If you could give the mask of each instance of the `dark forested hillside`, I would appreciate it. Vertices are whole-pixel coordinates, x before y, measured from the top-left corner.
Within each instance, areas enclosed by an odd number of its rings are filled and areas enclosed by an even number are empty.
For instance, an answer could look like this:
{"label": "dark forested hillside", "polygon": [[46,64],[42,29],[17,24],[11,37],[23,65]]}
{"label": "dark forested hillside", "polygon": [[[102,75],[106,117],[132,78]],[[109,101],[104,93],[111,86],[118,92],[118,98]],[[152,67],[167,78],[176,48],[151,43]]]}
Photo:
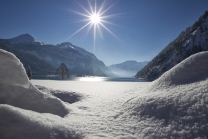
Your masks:
{"label": "dark forested hillside", "polygon": [[206,51],[208,50],[208,11],[206,11],[204,15],[200,17],[198,21],[195,22],[192,26],[187,28],[186,30],[181,32],[179,36],[166,47],[153,59],[141,70],[136,74],[137,79],[138,78],[143,78],[149,80],[154,80],[161,76],[162,74],[168,70],[191,55],[197,53],[197,52]]}
{"label": "dark forested hillside", "polygon": [[32,70],[33,74],[54,74],[56,70],[57,67],[49,62],[36,56],[30,54],[17,49],[13,47],[8,44],[4,43],[5,42],[0,41],[0,49],[2,49],[12,53],[15,54],[15,55],[23,64],[26,69],[29,65]]}

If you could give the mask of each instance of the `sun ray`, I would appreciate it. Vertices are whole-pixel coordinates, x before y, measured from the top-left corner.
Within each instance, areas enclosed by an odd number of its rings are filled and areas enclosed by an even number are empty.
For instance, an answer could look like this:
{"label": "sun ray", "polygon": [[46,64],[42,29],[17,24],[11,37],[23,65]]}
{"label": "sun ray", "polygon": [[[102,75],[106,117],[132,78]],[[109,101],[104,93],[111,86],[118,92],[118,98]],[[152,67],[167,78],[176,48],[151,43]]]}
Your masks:
{"label": "sun ray", "polygon": [[89,8],[89,9],[86,8],[77,2],[76,3],[87,13],[84,13],[73,11],[72,12],[78,15],[85,17],[86,18],[80,21],[81,22],[87,22],[87,23],[70,36],[65,40],[67,40],[75,35],[84,29],[88,26],[89,26],[88,30],[87,31],[87,35],[92,28],[93,32],[93,40],[94,54],[95,52],[96,43],[97,33],[99,33],[102,38],[104,38],[103,35],[102,31],[101,27],[102,28],[112,35],[120,41],[122,42],[119,38],[119,37],[114,34],[105,24],[115,25],[117,25],[109,21],[106,19],[113,18],[119,14],[104,15],[111,9],[111,8],[117,4],[119,0],[118,0],[114,3],[109,6],[110,7],[105,8],[106,0],[103,1],[100,6],[97,6],[97,1],[95,0],[94,1],[93,5],[91,2],[90,4],[90,0],[87,0]]}
{"label": "sun ray", "polygon": [[76,2],[84,11],[88,13],[88,15],[92,14],[85,8],[80,4],[77,2]]}
{"label": "sun ray", "polygon": [[102,38],[104,38],[103,35],[102,31],[101,30],[100,26],[97,26],[100,34]]}
{"label": "sun ray", "polygon": [[110,15],[103,15],[102,18],[104,19],[107,18],[105,19],[110,18],[114,18],[122,14],[112,14]]}
{"label": "sun ray", "polygon": [[94,24],[94,53],[95,55],[95,51],[96,39],[96,24]]}
{"label": "sun ray", "polygon": [[124,42],[111,31],[103,24],[101,23],[100,25],[105,29],[116,38],[123,43]]}
{"label": "sun ray", "polygon": [[99,14],[103,15],[105,13],[115,5],[119,2],[117,0],[116,2],[106,9]]}
{"label": "sun ray", "polygon": [[92,6],[89,1],[90,0],[87,0],[89,6],[91,11],[91,13],[89,13],[89,15],[93,13],[94,11]]}
{"label": "sun ray", "polygon": [[86,36],[87,34],[88,36],[88,34],[90,31],[93,25],[94,24],[90,24],[87,30],[87,33],[86,33],[85,38]]}
{"label": "sun ray", "polygon": [[96,14],[97,10],[96,4],[96,0],[95,0],[94,7],[94,14]]}
{"label": "sun ray", "polygon": [[117,24],[107,21],[103,20],[101,20],[101,22],[113,25],[117,25]]}
{"label": "sun ray", "polygon": [[74,33],[65,40],[65,41],[72,37],[82,30],[90,24],[91,23],[88,23],[86,24]]}
{"label": "sun ray", "polygon": [[100,7],[98,11],[98,13],[102,15],[101,13],[104,8],[104,6],[106,2],[106,0],[104,0]]}

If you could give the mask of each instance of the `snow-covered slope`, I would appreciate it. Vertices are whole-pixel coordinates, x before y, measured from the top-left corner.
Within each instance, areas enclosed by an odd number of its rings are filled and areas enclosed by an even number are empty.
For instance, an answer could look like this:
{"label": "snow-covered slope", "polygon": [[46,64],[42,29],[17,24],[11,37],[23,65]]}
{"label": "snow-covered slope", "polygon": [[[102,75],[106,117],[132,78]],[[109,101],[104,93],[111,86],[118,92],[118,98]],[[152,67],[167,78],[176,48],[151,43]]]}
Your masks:
{"label": "snow-covered slope", "polygon": [[28,79],[25,71],[22,64],[20,62],[14,55],[10,53],[0,49],[0,66],[1,64],[0,73],[0,79],[1,77],[0,84],[0,104],[7,104],[24,109],[31,110],[42,113],[50,113],[64,117],[68,112],[63,103],[59,100],[46,94],[44,94],[31,84]]}
{"label": "snow-covered slope", "polygon": [[82,138],[78,131],[74,131],[70,128],[74,125],[66,124],[62,117],[68,114],[70,109],[59,99],[47,93],[40,92],[37,88],[32,85],[28,79],[22,64],[20,62],[14,55],[10,53],[0,49],[0,66],[1,64],[0,73],[0,127],[0,139],[13,139],[11,138],[19,139],[27,138],[34,139],[44,139],[48,138],[52,139],[56,138],[71,139],[77,139]]}
{"label": "snow-covered slope", "polygon": [[204,15],[200,17],[198,21],[194,23],[191,27],[189,27],[184,31],[172,42],[164,49],[152,60],[140,71],[137,73],[136,77],[141,78],[143,78],[149,80],[154,80],[161,76],[162,74],[170,69],[182,61],[186,58],[195,53],[208,50],[208,10]]}
{"label": "snow-covered slope", "polygon": [[137,133],[136,132],[138,138],[182,138],[186,139],[191,138],[208,138],[207,128],[208,122],[208,71],[208,52],[202,52],[191,56],[182,62],[177,65],[173,68],[165,73],[159,78],[153,82],[146,88],[139,93],[138,96],[131,99],[126,102],[124,106],[124,114],[118,115],[124,118],[129,117],[136,122],[139,127]]}
{"label": "snow-covered slope", "polygon": [[208,77],[208,53],[207,51],[205,52],[200,52],[189,57],[180,63],[175,66],[171,69],[163,74],[159,79],[154,82],[154,86],[166,85],[170,86],[187,84],[197,82],[204,80],[206,80]]}
{"label": "snow-covered slope", "polygon": [[5,41],[11,44],[21,44],[30,43],[39,45],[43,45],[41,42],[34,37],[29,34],[24,34],[20,35],[16,37],[9,39],[5,39]]}
{"label": "snow-covered slope", "polygon": [[86,51],[85,49],[79,47],[74,45],[69,42],[63,42],[63,43],[56,45],[58,47],[63,49],[67,49],[65,50],[69,49],[77,51],[85,56],[91,57],[92,59],[96,59],[95,55]]}
{"label": "snow-covered slope", "polygon": [[126,61],[122,63],[111,65],[107,67],[111,70],[111,71],[117,75],[121,76],[122,77],[131,77],[133,76],[147,64],[149,62],[144,61],[146,62],[139,62],[131,60],[132,61]]}

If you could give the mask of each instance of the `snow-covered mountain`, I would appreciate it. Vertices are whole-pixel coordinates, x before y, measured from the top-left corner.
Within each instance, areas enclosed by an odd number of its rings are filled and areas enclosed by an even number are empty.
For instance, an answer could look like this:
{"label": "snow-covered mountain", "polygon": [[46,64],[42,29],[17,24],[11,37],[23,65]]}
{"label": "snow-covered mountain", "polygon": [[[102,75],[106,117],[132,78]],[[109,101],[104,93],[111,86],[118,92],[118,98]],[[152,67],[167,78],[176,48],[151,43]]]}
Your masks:
{"label": "snow-covered mountain", "polygon": [[42,43],[34,37],[29,34],[24,34],[20,35],[16,37],[9,39],[5,39],[5,43],[6,42],[13,45],[16,44],[33,43],[31,44],[43,45],[43,43]]}
{"label": "snow-covered mountain", "polygon": [[2,49],[10,52],[16,55],[16,57],[18,57],[23,64],[26,69],[29,65],[31,67],[33,75],[48,74],[53,74],[55,70],[56,72],[57,67],[53,64],[52,63],[37,56],[26,52],[19,49],[16,48],[18,47],[14,47],[10,44],[8,44],[0,40],[0,49]]}
{"label": "snow-covered mountain", "polygon": [[117,75],[124,77],[131,77],[133,76],[140,70],[148,63],[147,61],[143,62],[139,62],[131,60],[127,61],[126,61],[122,63],[116,64],[114,64],[107,67],[111,70],[111,71]]}
{"label": "snow-covered mountain", "polygon": [[137,79],[138,78],[143,78],[149,80],[154,80],[161,76],[162,74],[170,69],[185,59],[193,54],[203,51],[207,51],[208,49],[208,11],[206,11],[204,15],[200,17],[198,21],[195,22],[192,26],[187,28],[186,30],[181,32],[179,36],[166,47],[152,60],[140,71],[136,74]]}
{"label": "snow-covered mountain", "polygon": [[[11,39],[0,39],[0,43],[3,45],[0,48],[11,52],[15,54],[16,51],[27,53],[27,55],[33,55],[31,56],[44,60],[42,61],[46,61],[57,68],[62,63],[64,63],[68,68],[70,72],[70,74],[81,76],[85,75],[90,76],[117,76],[109,70],[102,61],[98,60],[94,54],[90,53],[83,49],[68,42],[65,42],[57,45],[53,45],[43,44],[39,41],[30,35],[29,34],[25,34]],[[26,68],[31,63],[25,63],[23,60],[22,62]],[[35,65],[32,65],[34,66],[30,68],[33,70],[35,69]],[[29,59],[31,57],[25,57],[25,59]],[[10,47],[10,49],[7,48]],[[55,74],[55,69],[54,72]]]}

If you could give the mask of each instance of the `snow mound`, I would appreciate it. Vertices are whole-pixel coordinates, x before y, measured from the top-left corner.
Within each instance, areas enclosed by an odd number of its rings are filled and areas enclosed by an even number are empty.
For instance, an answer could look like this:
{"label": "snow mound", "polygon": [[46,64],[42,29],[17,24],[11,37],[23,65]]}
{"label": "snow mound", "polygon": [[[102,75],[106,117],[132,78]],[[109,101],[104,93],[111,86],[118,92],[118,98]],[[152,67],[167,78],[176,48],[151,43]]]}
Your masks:
{"label": "snow mound", "polygon": [[191,83],[204,80],[208,78],[208,52],[200,52],[189,57],[180,63],[175,66],[171,69],[162,75],[158,80],[154,81],[154,87],[156,86],[167,85],[165,86],[174,85],[179,85]]}
{"label": "snow mound", "polygon": [[20,61],[11,53],[5,51],[0,49],[0,66],[1,64],[0,73],[0,79],[1,77],[0,84],[0,104],[7,104],[24,109],[30,110],[42,113],[50,113],[61,116],[62,117],[68,114],[68,110],[60,100],[56,98],[41,92],[29,82],[24,68]]}
{"label": "snow mound", "polygon": [[49,88],[43,87],[45,86],[35,85],[39,90],[50,95],[52,95],[60,99],[65,102],[70,103],[70,104],[73,103],[77,102],[84,98],[84,95],[76,92],[71,92],[63,90],[57,90]]}
{"label": "snow mound", "polygon": [[123,118],[127,117],[133,120],[137,123],[137,137],[142,138],[182,138],[186,139],[191,138],[208,138],[208,83],[208,64],[208,52],[202,52],[194,55],[188,58],[176,66],[172,69],[166,72],[165,74],[155,81],[147,88],[138,92],[138,96],[131,99],[124,104],[124,112],[120,116]]}
{"label": "snow mound", "polygon": [[0,137],[2,139],[54,139],[78,139],[83,138],[81,134],[79,131],[75,131],[70,128],[74,125],[66,124],[66,121],[59,117],[51,114],[41,114],[33,111],[27,110],[25,110],[11,106],[5,104],[1,104],[0,107]]}

